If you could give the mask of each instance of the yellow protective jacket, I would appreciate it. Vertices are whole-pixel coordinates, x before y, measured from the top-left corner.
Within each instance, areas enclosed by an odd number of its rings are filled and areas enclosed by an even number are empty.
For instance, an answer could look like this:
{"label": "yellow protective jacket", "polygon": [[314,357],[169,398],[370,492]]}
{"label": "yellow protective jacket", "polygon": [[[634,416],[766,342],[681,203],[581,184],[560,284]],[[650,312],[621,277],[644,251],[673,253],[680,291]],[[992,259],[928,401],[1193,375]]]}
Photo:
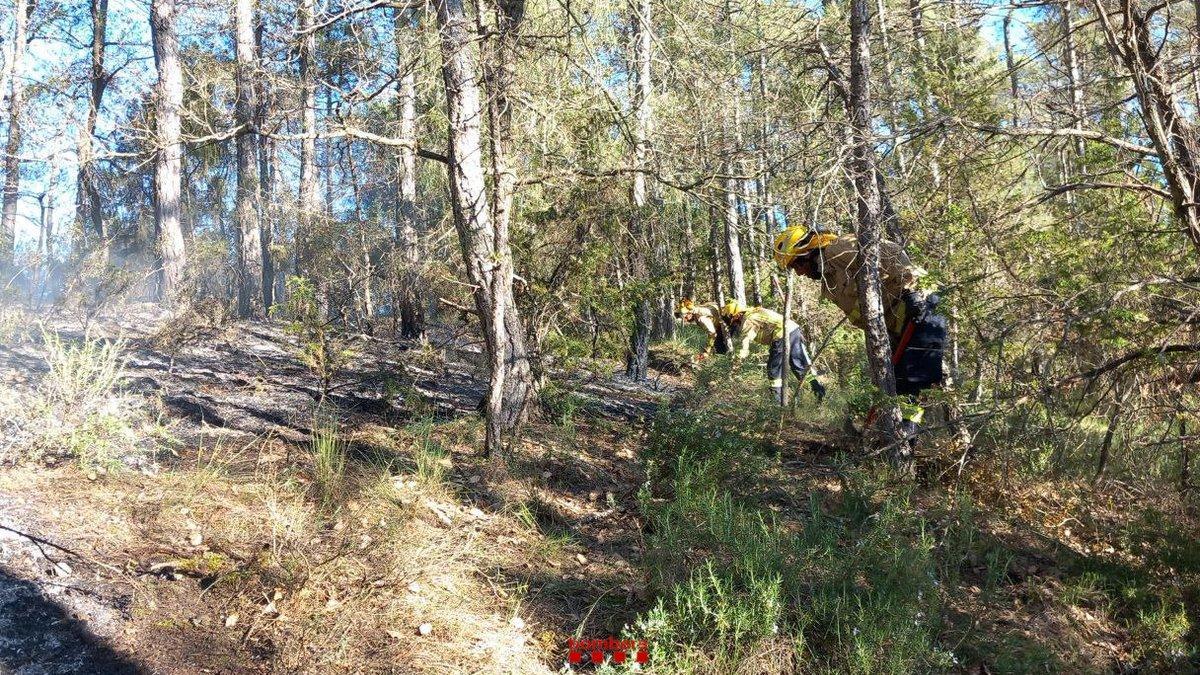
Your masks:
{"label": "yellow protective jacket", "polygon": [[717,322],[721,320],[719,307],[715,304],[707,304],[694,306],[691,312],[695,317],[694,322],[702,328],[708,334],[708,341],[703,353],[708,356],[713,352],[717,336]]}
{"label": "yellow protective jacket", "polygon": [[787,331],[783,332],[783,316],[777,312],[763,307],[751,307],[741,315],[739,331],[740,348],[738,352],[738,358],[748,358],[750,347],[755,342],[764,345],[768,345],[790,333],[798,327],[796,323],[789,320],[787,324]]}
{"label": "yellow protective jacket", "polygon": [[[821,295],[835,304],[846,314],[850,323],[862,329],[866,329],[866,323],[861,314],[858,275],[861,265],[858,259],[857,239],[852,235],[842,235],[819,252],[823,262],[823,277],[821,281]],[[896,334],[902,332],[905,315],[905,309],[902,297],[904,291],[917,289],[917,280],[926,273],[918,267],[914,266],[899,245],[883,239],[880,243],[880,272],[885,318],[889,332]]]}

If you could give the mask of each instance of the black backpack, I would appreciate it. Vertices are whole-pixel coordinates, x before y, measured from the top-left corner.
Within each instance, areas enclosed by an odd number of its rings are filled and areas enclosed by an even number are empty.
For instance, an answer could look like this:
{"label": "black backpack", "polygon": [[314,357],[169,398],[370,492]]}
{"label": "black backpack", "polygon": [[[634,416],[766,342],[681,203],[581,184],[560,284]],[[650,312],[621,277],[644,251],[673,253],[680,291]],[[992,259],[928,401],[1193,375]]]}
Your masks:
{"label": "black backpack", "polygon": [[932,312],[938,301],[937,295],[932,295],[909,316],[916,316],[912,321],[912,334],[909,342],[895,367],[895,372],[898,394],[914,395],[925,389],[940,384],[944,378],[943,362],[945,345],[947,334],[947,323],[945,317]]}

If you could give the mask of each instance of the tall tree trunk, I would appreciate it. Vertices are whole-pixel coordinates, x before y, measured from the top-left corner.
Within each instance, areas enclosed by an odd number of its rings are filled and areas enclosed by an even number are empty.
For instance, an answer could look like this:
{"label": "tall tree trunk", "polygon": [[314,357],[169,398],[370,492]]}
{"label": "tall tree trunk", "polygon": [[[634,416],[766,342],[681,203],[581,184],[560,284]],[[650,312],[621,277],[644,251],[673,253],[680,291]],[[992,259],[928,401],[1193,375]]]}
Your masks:
{"label": "tall tree trunk", "polygon": [[1014,10],[1010,9],[1006,13],[1002,25],[1002,29],[1006,66],[1009,78],[1011,103],[1012,107],[1011,116],[1012,123],[1015,128],[1019,123],[1019,119],[1017,106],[1019,99],[1019,83],[1017,70],[1011,38],[1011,23]]}
{"label": "tall tree trunk", "polygon": [[473,46],[476,41],[461,0],[439,0],[436,4],[439,27],[448,121],[448,168],[452,211],[477,312],[481,321],[490,362],[489,393],[486,405],[486,432],[485,451],[490,454],[503,450],[502,437],[517,429],[524,419],[534,383],[524,342],[524,330],[513,301],[511,256],[506,233],[499,233],[494,229],[485,184],[482,136],[480,126],[484,110],[480,94],[478,65]]}
{"label": "tall tree trunk", "polygon": [[258,213],[260,190],[257,162],[258,136],[254,128],[257,99],[255,81],[258,76],[255,43],[255,0],[236,0],[235,11],[237,65],[235,75],[236,96],[235,113],[237,123],[242,127],[236,136],[237,174],[237,188],[236,209],[238,249],[237,267],[238,277],[238,314],[244,318],[260,318],[264,316],[262,281],[264,266],[263,262],[261,229]]}
{"label": "tall tree trunk", "polygon": [[[648,351],[653,325],[653,312],[650,289],[644,286],[651,279],[646,255],[649,244],[648,229],[649,213],[645,175],[639,171],[633,174],[631,194],[633,209],[630,230],[631,235],[632,275],[641,285],[637,287],[631,341],[626,361],[626,375],[636,381],[646,380],[648,372]],[[650,94],[652,85],[651,74],[652,8],[650,0],[631,0],[630,5],[634,29],[635,87],[633,101],[635,122],[633,144],[635,168],[642,168],[647,160],[651,119]]]}
{"label": "tall tree trunk", "polygon": [[[274,281],[275,269],[273,257],[273,249],[276,210],[274,204],[272,169],[274,165],[273,158],[275,152],[274,141],[268,136],[263,136],[258,144],[258,167],[261,196],[258,214],[260,221],[262,269],[262,295],[264,310],[269,311],[274,301]],[[272,95],[267,79],[261,76],[257,78],[257,105],[255,115],[257,129],[269,131],[268,123],[272,101]],[[259,63],[262,59],[265,24],[260,21],[255,25],[255,62]]]}
{"label": "tall tree trunk", "polygon": [[182,158],[183,150],[181,139],[181,114],[184,84],[179,56],[179,42],[176,30],[176,0],[154,0],[151,11],[151,24],[154,54],[158,74],[155,116],[157,136],[155,174],[155,218],[162,264],[162,300],[169,304],[176,302],[181,294],[186,262],[186,252],[181,219]]}
{"label": "tall tree trunk", "polygon": [[417,140],[416,87],[416,71],[419,42],[417,33],[419,22],[416,10],[399,8],[396,12],[394,38],[398,57],[397,102],[399,125],[399,138],[407,143],[398,149],[398,164],[395,237],[396,247],[395,262],[399,296],[395,298],[399,311],[399,331],[402,338],[419,339],[424,333],[423,301],[418,286],[419,281],[417,271],[420,264],[416,202],[416,144]]}
{"label": "tall tree trunk", "polygon": [[723,272],[721,262],[723,258],[724,244],[724,238],[721,231],[723,220],[716,212],[716,207],[711,204],[708,211],[709,219],[709,256],[712,288],[714,301],[723,305],[726,299],[723,282]]}
{"label": "tall tree trunk", "polygon": [[[744,304],[747,298],[738,230],[739,220],[739,212],[737,202],[737,181],[732,178],[726,178],[725,185],[725,209],[724,213],[725,235],[726,268],[729,276],[731,297]],[[733,166],[726,164],[726,174],[732,173]]]}
{"label": "tall tree trunk", "polygon": [[24,79],[24,57],[26,49],[28,23],[32,8],[29,0],[15,0],[13,45],[11,50],[10,91],[8,102],[8,134],[5,150],[4,166],[5,176],[0,224],[0,273],[10,269],[15,261],[15,231],[20,181],[20,154],[22,138]]}
{"label": "tall tree trunk", "polygon": [[312,31],[314,8],[314,0],[300,0],[298,15],[299,29],[303,35],[299,49],[299,67],[301,118],[301,139],[298,197],[299,218],[295,238],[296,274],[309,276],[313,253],[313,222],[319,210],[317,202],[316,143],[316,106],[314,70],[315,66],[315,35]]}
{"label": "tall tree trunk", "polygon": [[[1063,21],[1064,41],[1064,54],[1065,68],[1068,79],[1068,87],[1069,101],[1072,118],[1072,127],[1078,130],[1083,130],[1084,108],[1080,69],[1076,44],[1073,0],[1064,0],[1061,8]],[[1078,135],[1074,140],[1075,155],[1082,157],[1085,151],[1084,139]]]}
{"label": "tall tree trunk", "polygon": [[[870,19],[868,0],[851,0],[850,15],[850,68],[849,97],[850,123],[853,137],[852,166],[857,202],[857,233],[860,264],[858,283],[860,291],[860,310],[866,322],[865,341],[872,382],[884,394],[892,398],[897,392],[891,360],[891,347],[884,314],[880,275],[881,210],[871,126],[870,57],[869,45]],[[897,405],[891,401],[879,406],[878,420],[883,442],[889,446],[891,459],[898,466],[907,469],[911,462],[910,449],[899,438],[900,411]]]}
{"label": "tall tree trunk", "polygon": [[75,228],[81,249],[89,248],[87,241],[90,236],[94,236],[101,247],[107,248],[107,239],[94,162],[94,137],[98,114],[108,82],[108,76],[104,67],[108,5],[108,0],[91,0],[90,7],[92,31],[89,99],[88,111],[84,127],[80,130],[79,149],[79,169],[77,174]]}

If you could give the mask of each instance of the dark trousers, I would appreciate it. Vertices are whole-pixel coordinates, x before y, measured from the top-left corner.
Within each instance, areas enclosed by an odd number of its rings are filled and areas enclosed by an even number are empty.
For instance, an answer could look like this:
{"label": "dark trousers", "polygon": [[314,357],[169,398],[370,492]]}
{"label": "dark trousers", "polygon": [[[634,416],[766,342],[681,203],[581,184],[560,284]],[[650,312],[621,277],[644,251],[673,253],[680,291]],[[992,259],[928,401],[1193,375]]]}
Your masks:
{"label": "dark trousers", "polygon": [[[788,337],[789,343],[789,367],[791,371],[798,379],[803,380],[811,366],[811,359],[799,328],[792,331]],[[773,342],[769,348],[767,367],[767,375],[773,388],[781,388],[783,384],[783,364],[784,340],[780,338]],[[815,377],[810,380],[810,386],[819,399],[824,397],[825,390]]]}

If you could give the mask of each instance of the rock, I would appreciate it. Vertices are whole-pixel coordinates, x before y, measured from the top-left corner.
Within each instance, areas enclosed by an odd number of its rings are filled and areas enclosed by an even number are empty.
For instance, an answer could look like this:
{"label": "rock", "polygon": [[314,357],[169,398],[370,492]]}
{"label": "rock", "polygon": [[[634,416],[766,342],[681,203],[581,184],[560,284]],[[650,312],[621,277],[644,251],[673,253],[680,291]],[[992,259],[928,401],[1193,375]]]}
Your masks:
{"label": "rock", "polygon": [[419,635],[423,636],[427,636],[431,634],[433,629],[432,625],[428,623],[423,623],[418,627],[418,631]]}

